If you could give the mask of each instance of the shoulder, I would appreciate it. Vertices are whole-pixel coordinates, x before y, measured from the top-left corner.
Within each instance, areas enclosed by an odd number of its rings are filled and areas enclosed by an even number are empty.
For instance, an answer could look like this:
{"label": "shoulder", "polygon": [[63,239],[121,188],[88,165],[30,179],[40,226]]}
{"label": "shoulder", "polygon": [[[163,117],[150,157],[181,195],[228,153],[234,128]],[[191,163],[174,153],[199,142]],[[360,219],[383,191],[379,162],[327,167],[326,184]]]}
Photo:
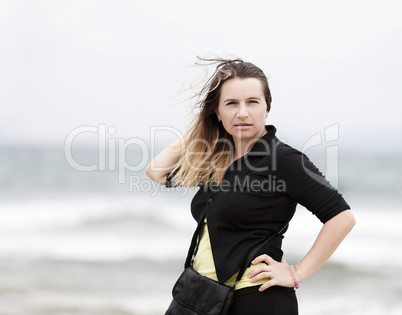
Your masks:
{"label": "shoulder", "polygon": [[300,178],[306,176],[315,178],[317,180],[319,177],[321,183],[324,179],[324,176],[312,161],[308,157],[306,154],[296,149],[289,145],[282,142],[278,142],[277,147],[277,152],[276,154],[277,160],[276,164],[277,168],[277,172],[284,176],[294,178]]}
{"label": "shoulder", "polygon": [[302,152],[276,138],[275,140],[275,144],[273,147],[273,153],[277,160],[278,164],[299,163],[304,157],[307,158]]}
{"label": "shoulder", "polygon": [[304,155],[298,150],[287,144],[283,142],[275,136],[268,139],[264,139],[256,144],[250,153],[244,157],[248,160],[250,166],[261,167],[267,166],[272,171],[277,171],[281,168],[288,169],[290,165],[296,166],[300,166]]}

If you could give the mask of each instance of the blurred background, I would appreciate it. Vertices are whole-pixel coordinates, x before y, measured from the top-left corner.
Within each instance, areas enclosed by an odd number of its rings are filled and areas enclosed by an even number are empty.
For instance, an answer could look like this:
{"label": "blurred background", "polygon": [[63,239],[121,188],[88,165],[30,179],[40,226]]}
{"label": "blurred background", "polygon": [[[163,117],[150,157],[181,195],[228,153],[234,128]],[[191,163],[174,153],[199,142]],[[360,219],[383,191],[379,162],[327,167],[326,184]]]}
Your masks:
{"label": "blurred background", "polygon": [[[354,211],[358,224],[328,263],[304,283],[298,291],[300,314],[316,315],[329,314],[402,314],[401,251],[402,152],[401,95],[402,71],[402,4],[398,1],[246,1],[122,1],[118,0],[34,1],[2,0],[0,8],[0,315],[101,315],[163,314],[171,299],[171,288],[181,271],[195,224],[188,208],[195,190],[168,190],[147,181],[144,169],[154,155],[184,131],[189,123],[193,96],[206,74],[202,67],[195,65],[197,57],[240,57],[259,66],[269,78],[274,102],[266,123],[275,125],[282,140],[307,154],[339,189]],[[296,264],[311,246],[321,226],[320,221],[300,206],[283,241],[287,262]]]}

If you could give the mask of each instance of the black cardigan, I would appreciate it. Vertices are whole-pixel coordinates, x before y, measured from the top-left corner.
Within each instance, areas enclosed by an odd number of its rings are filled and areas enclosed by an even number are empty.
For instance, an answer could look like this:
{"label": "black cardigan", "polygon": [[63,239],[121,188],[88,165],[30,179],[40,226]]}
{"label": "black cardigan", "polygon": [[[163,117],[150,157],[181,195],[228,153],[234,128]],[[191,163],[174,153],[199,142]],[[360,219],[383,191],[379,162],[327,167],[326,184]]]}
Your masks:
{"label": "black cardigan", "polygon": [[[277,129],[273,126],[265,126],[267,132],[252,148],[248,153],[232,163],[227,170],[220,186],[202,185],[191,202],[191,212],[198,225],[193,237],[186,261],[186,267],[190,264],[196,242],[206,214],[213,257],[217,276],[220,283],[224,283],[234,275],[242,267],[250,252],[265,239],[271,235],[278,232],[294,215],[297,203],[301,204],[313,213],[324,223],[339,213],[350,208],[342,196],[329,183],[319,171],[304,154],[282,142],[275,135]],[[278,235],[266,246],[259,251],[256,256],[265,253],[277,261],[281,260],[283,253],[281,249],[283,235]],[[172,175],[168,176],[167,187],[171,186],[171,179]]]}

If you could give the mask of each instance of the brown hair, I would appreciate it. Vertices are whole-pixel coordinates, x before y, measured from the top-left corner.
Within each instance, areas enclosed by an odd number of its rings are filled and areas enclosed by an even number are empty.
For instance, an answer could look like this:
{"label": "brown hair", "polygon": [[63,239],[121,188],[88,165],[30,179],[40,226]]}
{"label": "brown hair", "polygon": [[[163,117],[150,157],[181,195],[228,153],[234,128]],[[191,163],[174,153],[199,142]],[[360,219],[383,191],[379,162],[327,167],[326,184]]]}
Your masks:
{"label": "brown hair", "polygon": [[218,108],[220,95],[222,85],[225,81],[236,78],[242,79],[247,78],[258,78],[262,84],[263,92],[267,106],[267,111],[269,112],[272,99],[267,79],[262,70],[253,64],[239,59],[205,59],[199,58],[202,62],[219,63],[216,67],[214,74],[208,79],[198,95],[203,96],[200,101],[195,105],[199,107],[199,113],[195,118],[181,145],[174,147],[173,150],[176,154],[180,152],[180,159],[176,167],[172,172],[175,174],[172,180],[173,185],[191,187],[196,186],[201,183],[207,184],[211,182],[219,184],[222,180],[233,154],[234,143],[232,137],[218,120],[215,110]]}

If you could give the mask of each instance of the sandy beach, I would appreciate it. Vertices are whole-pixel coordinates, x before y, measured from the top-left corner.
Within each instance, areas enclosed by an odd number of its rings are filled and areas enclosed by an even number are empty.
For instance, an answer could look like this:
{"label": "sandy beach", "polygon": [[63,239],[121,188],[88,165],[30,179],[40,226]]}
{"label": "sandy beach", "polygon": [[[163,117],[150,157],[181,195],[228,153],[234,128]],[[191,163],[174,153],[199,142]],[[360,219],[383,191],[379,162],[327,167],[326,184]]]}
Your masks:
{"label": "sandy beach", "polygon": [[[153,263],[149,261],[131,261],[124,263],[86,263],[47,261],[39,260],[28,263],[14,260],[7,261],[1,260],[0,265],[0,315],[7,315],[152,315],[162,315],[170,302],[171,287],[182,269],[176,261]],[[297,292],[300,314],[311,315],[327,314],[332,315],[377,315],[381,314],[398,315],[402,313],[402,287],[397,275],[400,270],[384,270],[372,276],[366,271],[353,270],[344,266],[328,264],[302,284]]]}
{"label": "sandy beach", "polygon": [[[0,196],[0,315],[162,315],[170,303],[172,286],[181,272],[195,223],[189,212],[192,192],[182,196],[180,192],[129,192],[127,186],[116,185],[116,173],[80,173],[66,167],[62,153],[50,157],[45,150],[43,155],[52,161],[47,172],[52,177],[42,177],[43,172],[30,164],[29,159],[21,168],[20,177],[11,175]],[[386,172],[372,168],[364,180],[352,176],[361,158],[357,157],[346,161],[343,166],[348,177],[342,181],[348,184],[341,188],[357,219],[357,225],[327,264],[302,284],[297,292],[300,315],[402,315],[402,284],[399,279],[402,272],[402,254],[398,249],[402,241],[400,201],[400,161],[396,158],[388,159]],[[322,224],[308,211],[300,206],[286,233],[283,245],[286,261],[295,265],[309,249]],[[368,180],[377,176],[388,177],[388,187]],[[378,161],[374,158],[367,161],[365,165],[377,165]],[[21,177],[30,172],[29,182]],[[4,162],[3,173],[10,168]],[[13,165],[14,159],[9,158],[9,165]],[[21,197],[20,191],[30,192]],[[26,156],[26,152],[21,150],[21,155]]]}

